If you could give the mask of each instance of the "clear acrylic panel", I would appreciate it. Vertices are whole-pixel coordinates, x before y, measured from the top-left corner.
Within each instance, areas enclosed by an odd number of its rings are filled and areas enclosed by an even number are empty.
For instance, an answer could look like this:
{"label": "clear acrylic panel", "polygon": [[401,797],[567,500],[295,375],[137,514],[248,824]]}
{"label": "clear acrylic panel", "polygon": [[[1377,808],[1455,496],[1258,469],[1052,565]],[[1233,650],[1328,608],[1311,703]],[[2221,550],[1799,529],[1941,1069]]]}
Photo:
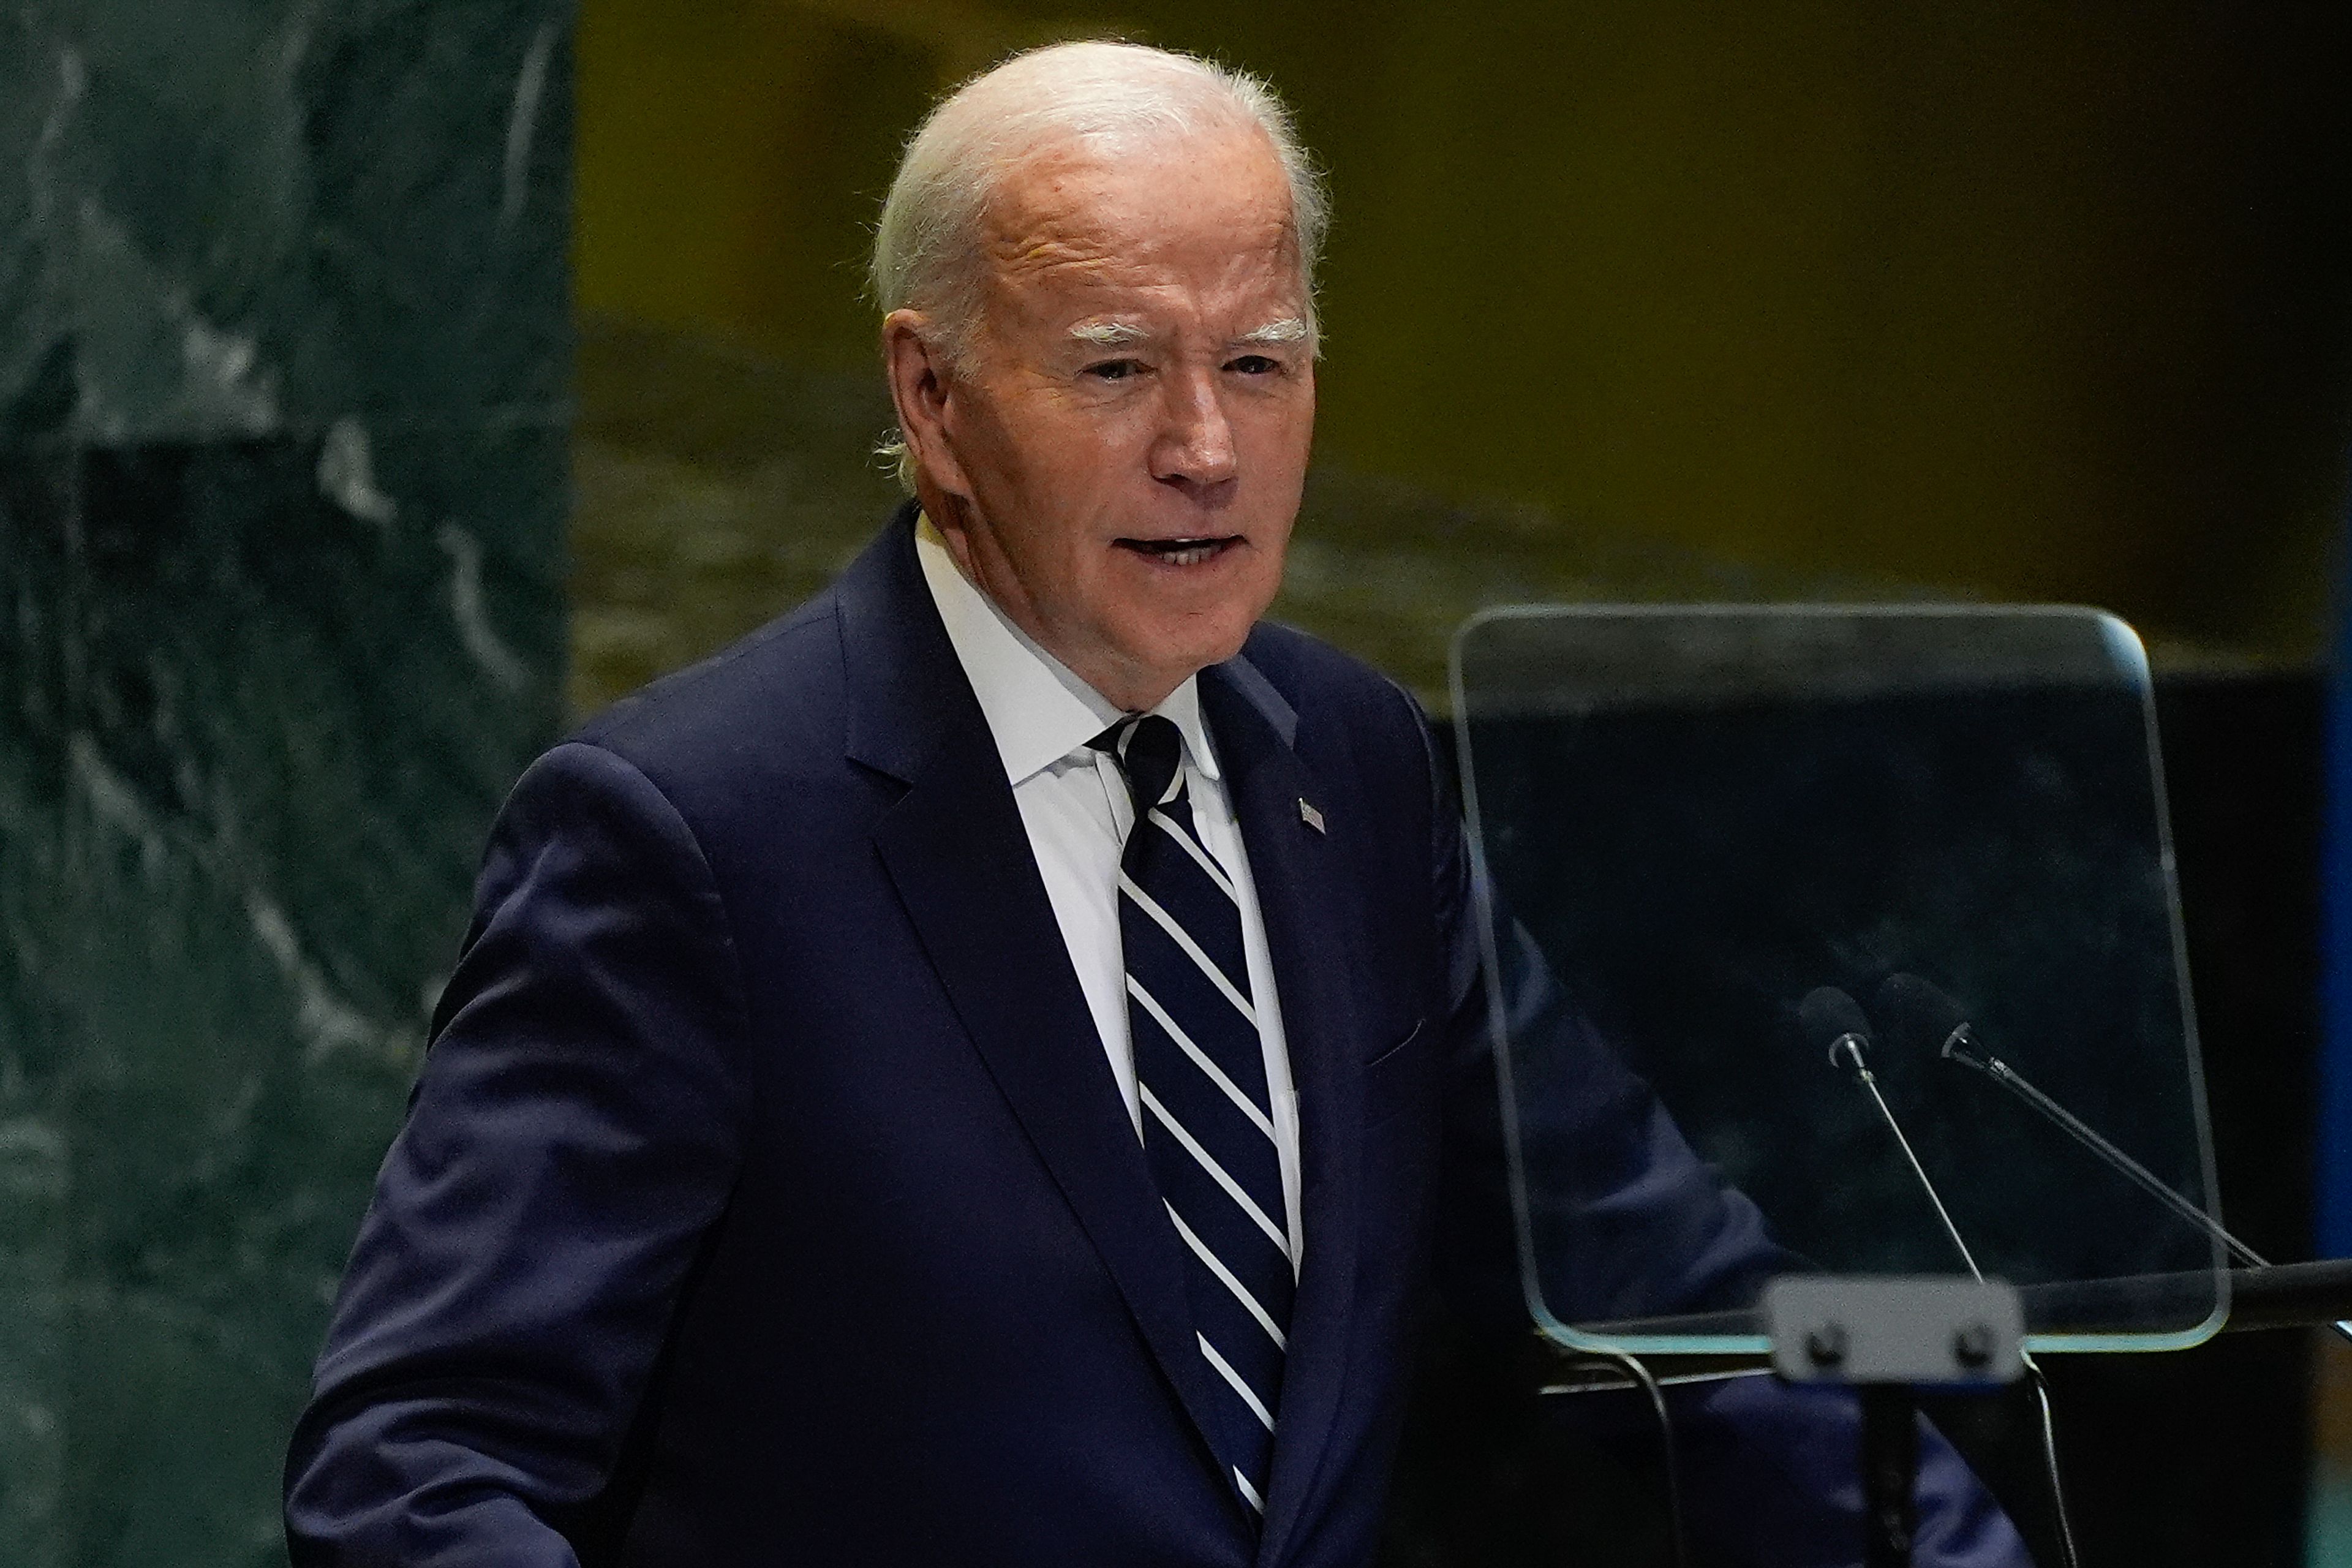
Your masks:
{"label": "clear acrylic panel", "polygon": [[[1562,1343],[1658,1353],[1762,1351],[1755,1299],[1772,1273],[1958,1274],[1975,1265],[2021,1288],[2032,1350],[2175,1349],[2212,1333],[2227,1309],[2223,1258],[2195,1215],[2212,1213],[2214,1190],[2145,656],[2128,626],[2099,611],[2062,607],[1638,606],[1505,609],[1475,617],[1455,639],[1452,699],[1490,963],[1527,1298],[1543,1329]],[[1593,1114],[1597,1099],[1633,1117],[1655,1105],[1640,1161],[1685,1143],[1738,1195],[1723,1200],[1760,1223],[1762,1264],[1713,1270],[1677,1253],[1727,1245],[1628,1184],[1627,1138]],[[1822,986],[1843,991],[1860,1013],[1864,1084],[1835,1006],[1805,1000]],[[2137,1184],[2060,1125],[2068,1117],[2143,1170]],[[1708,1279],[1685,1297],[1628,1280]]]}

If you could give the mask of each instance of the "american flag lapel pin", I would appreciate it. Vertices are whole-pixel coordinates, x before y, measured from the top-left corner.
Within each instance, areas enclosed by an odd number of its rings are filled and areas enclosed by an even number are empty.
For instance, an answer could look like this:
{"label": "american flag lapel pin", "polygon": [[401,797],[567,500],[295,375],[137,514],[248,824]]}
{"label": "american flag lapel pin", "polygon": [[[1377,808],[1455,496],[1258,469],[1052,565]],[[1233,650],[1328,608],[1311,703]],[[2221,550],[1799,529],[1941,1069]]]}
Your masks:
{"label": "american flag lapel pin", "polygon": [[1300,819],[1319,835],[1327,833],[1325,820],[1321,812],[1302,796],[1298,798],[1297,805]]}

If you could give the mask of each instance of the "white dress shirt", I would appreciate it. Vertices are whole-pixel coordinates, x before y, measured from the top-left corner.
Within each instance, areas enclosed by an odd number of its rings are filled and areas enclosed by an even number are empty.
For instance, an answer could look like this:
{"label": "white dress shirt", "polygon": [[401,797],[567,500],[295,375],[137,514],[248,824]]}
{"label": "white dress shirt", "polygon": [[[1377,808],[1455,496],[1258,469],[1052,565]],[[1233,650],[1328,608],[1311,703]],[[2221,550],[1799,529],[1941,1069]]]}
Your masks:
{"label": "white dress shirt", "polygon": [[[1129,1020],[1116,882],[1125,840],[1134,820],[1129,795],[1116,760],[1087,744],[1123,713],[1014,625],[959,568],[928,517],[919,525],[916,548],[925,580],[992,734],[1070,958],[1139,1140],[1141,1125]],[[1248,973],[1265,1057],[1292,1258],[1302,1258],[1298,1113],[1271,958],[1249,862],[1200,710],[1196,678],[1189,678],[1153,710],[1173,721],[1182,736],[1188,797],[1201,840],[1231,877],[1237,895]]]}

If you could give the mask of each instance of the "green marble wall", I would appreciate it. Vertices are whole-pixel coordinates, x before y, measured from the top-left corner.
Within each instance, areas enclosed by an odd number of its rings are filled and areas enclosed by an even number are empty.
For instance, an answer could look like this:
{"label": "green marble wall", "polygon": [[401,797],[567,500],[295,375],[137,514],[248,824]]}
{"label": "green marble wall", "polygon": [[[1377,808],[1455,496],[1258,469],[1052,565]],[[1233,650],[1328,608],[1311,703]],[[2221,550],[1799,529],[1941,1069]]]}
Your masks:
{"label": "green marble wall", "polygon": [[278,1468],[353,1226],[413,1074],[428,1004],[457,939],[482,830],[509,781],[561,721],[569,361],[570,8],[562,0],[41,0],[0,10],[0,1563],[21,1568],[278,1563]]}

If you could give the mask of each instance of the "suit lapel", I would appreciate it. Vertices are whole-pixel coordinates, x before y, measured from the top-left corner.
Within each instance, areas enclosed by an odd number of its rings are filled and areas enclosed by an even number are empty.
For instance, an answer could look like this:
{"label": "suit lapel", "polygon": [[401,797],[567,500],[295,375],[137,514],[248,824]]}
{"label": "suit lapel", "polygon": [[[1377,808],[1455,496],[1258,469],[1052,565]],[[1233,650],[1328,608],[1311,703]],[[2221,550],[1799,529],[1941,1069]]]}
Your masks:
{"label": "suit lapel", "polygon": [[876,828],[875,845],[952,1004],[985,1065],[1088,1237],[1206,1447],[1210,1373],[1195,1346],[1179,1245],[1115,1082],[983,717],[919,574],[908,509],[843,578],[837,589],[850,701],[849,755],[909,785]]}
{"label": "suit lapel", "polygon": [[1327,801],[1292,747],[1296,714],[1253,667],[1238,658],[1202,673],[1202,698],[1247,852],[1268,939],[1301,1119],[1304,1249],[1277,1423],[1261,1563],[1276,1563],[1308,1497],[1335,1419],[1348,1356],[1359,1233],[1360,1080],[1349,991],[1350,976],[1362,973],[1350,945],[1347,872],[1328,832],[1309,826],[1300,803],[1318,813]]}

